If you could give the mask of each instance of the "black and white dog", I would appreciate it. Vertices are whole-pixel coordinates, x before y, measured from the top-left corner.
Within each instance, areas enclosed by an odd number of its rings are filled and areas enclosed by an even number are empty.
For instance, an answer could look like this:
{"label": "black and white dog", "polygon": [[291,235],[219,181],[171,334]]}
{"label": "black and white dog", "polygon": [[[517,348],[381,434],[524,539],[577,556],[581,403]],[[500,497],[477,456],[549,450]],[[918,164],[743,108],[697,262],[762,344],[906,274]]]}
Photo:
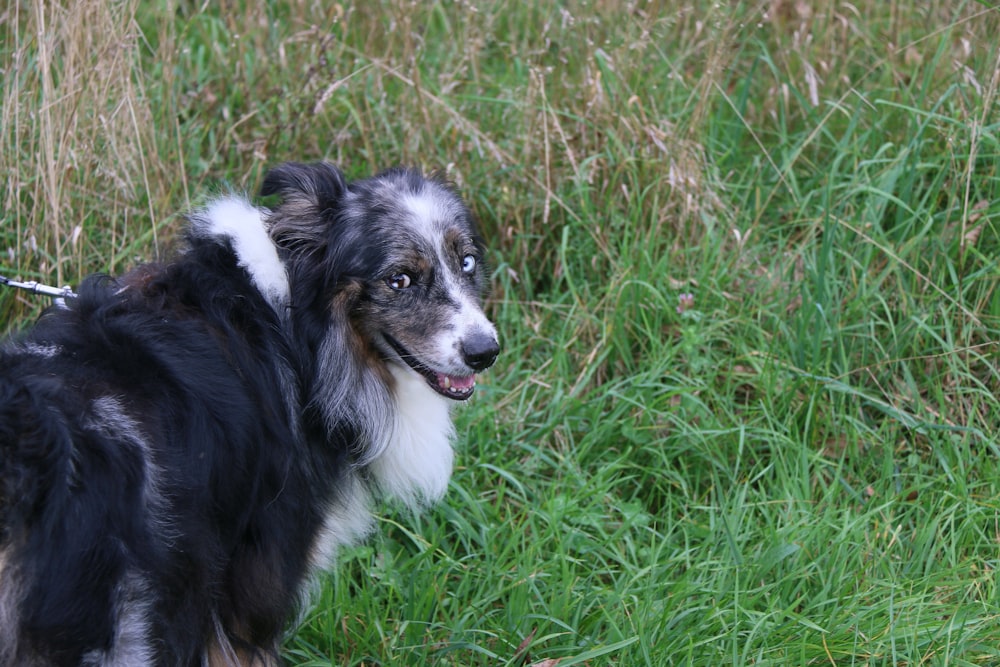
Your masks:
{"label": "black and white dog", "polygon": [[140,267],[119,279],[90,277],[66,305],[49,309],[32,329],[0,350],[0,666],[166,666],[275,665],[282,628],[293,617],[313,573],[328,565],[338,546],[356,542],[370,531],[373,499],[388,495],[415,507],[442,497],[452,469],[450,405],[473,395],[476,373],[491,366],[499,353],[496,331],[480,306],[485,279],[482,246],[469,211],[450,186],[403,168],[351,183],[331,164],[285,164],[266,175],[261,194],[280,200],[272,209],[256,207],[240,196],[221,197],[192,215],[185,249],[171,262]]}

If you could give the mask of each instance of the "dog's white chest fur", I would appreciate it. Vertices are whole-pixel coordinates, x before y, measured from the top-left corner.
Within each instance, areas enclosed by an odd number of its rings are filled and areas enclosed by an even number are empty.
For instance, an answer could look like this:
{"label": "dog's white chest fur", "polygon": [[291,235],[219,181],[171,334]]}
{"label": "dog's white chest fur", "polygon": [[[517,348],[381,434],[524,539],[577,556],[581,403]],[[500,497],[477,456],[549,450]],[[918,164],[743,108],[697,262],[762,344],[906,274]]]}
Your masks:
{"label": "dog's white chest fur", "polygon": [[[384,441],[371,444],[382,451],[367,467],[384,494],[400,500],[413,509],[439,500],[446,492],[453,465],[452,440],[455,432],[450,416],[450,402],[433,391],[422,378],[403,368],[391,367],[395,382],[395,412],[382,433]],[[372,530],[371,499],[359,477],[352,474],[342,481],[351,488],[343,490],[340,501],[328,508],[326,518],[314,545],[311,560],[314,568],[326,568],[332,563],[339,547],[355,544]]]}
{"label": "dog's white chest fur", "polygon": [[453,465],[452,441],[454,430],[450,416],[450,403],[431,389],[423,378],[408,370],[394,366],[390,369],[396,382],[395,391],[396,410],[389,430],[385,435],[388,441],[381,453],[371,464],[371,470],[383,491],[413,507],[439,500],[446,492]]}

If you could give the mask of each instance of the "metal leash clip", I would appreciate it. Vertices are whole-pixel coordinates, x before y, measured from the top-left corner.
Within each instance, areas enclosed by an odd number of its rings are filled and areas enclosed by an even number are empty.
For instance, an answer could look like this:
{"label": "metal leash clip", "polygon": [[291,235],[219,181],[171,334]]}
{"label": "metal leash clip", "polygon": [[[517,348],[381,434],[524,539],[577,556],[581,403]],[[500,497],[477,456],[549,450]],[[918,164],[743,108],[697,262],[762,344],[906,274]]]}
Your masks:
{"label": "metal leash clip", "polygon": [[50,297],[53,299],[54,304],[60,307],[65,307],[65,300],[77,297],[77,295],[68,285],[60,288],[47,285],[34,281],[15,281],[0,274],[0,285],[21,289],[32,293]]}

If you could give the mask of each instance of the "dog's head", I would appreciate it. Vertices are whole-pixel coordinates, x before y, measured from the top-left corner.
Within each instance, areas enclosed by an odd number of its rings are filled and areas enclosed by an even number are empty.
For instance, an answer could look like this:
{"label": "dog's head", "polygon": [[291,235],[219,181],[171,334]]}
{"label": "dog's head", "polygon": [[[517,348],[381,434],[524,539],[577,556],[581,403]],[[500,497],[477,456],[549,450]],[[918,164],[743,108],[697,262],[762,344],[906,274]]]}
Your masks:
{"label": "dog's head", "polygon": [[409,169],[393,169],[368,179],[348,183],[341,172],[328,163],[310,165],[286,164],[271,171],[264,180],[261,195],[280,195],[282,201],[270,218],[271,234],[278,246],[288,253],[293,291],[305,287],[315,291],[310,297],[328,317],[346,317],[370,355],[379,363],[397,365],[423,377],[429,386],[443,396],[457,400],[469,399],[475,389],[475,374],[491,366],[499,353],[496,330],[482,310],[481,301],[486,281],[483,248],[469,210],[450,186]]}

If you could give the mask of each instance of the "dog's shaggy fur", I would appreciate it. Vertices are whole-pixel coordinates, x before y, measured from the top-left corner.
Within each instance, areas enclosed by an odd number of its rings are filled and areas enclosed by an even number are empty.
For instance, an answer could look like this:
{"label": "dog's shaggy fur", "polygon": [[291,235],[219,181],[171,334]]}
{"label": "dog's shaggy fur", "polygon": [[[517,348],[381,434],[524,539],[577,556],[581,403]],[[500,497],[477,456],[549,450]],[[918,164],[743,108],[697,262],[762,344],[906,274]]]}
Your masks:
{"label": "dog's shaggy fur", "polygon": [[267,174],[261,194],[279,200],[272,209],[255,207],[242,197],[221,197],[193,215],[184,250],[169,263],[142,266],[119,279],[89,278],[65,306],[49,308],[32,329],[0,350],[0,666],[278,665],[277,647],[285,624],[293,617],[313,572],[327,565],[338,546],[357,541],[370,531],[370,502],[385,494],[417,507],[444,494],[452,467],[450,405],[473,394],[474,374],[492,365],[499,351],[495,330],[481,309],[484,275],[481,245],[468,210],[450,186],[402,168],[349,184],[334,166],[286,164]]}

